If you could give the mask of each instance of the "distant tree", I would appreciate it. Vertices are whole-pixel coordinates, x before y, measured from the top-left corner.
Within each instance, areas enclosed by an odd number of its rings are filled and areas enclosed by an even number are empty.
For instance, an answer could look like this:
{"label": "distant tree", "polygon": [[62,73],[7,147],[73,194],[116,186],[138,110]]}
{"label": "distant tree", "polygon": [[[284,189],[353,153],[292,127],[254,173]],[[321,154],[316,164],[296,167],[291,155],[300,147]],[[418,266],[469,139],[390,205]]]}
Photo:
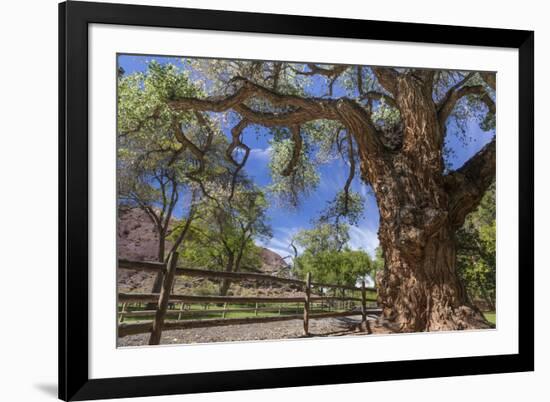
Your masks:
{"label": "distant tree", "polygon": [[[223,142],[225,138],[209,118],[199,113],[184,113],[175,111],[166,106],[166,99],[175,96],[198,96],[200,91],[174,65],[161,65],[152,61],[146,72],[126,75],[119,68],[118,81],[117,174],[119,203],[137,207],[145,211],[153,224],[158,235],[157,261],[165,262],[167,258],[166,241],[170,236],[172,241],[172,251],[178,248],[185,240],[191,223],[196,216],[196,204],[201,193],[198,164],[192,152],[186,152],[186,147],[177,139],[185,131],[185,138],[191,138],[197,145],[193,145],[204,154],[211,153],[212,144]],[[156,278],[152,290],[155,294],[160,292],[163,274],[159,273]],[[180,213],[176,222],[175,218],[176,209]],[[177,235],[172,234],[177,228]],[[210,165],[210,170],[216,168]]]}
{"label": "distant tree", "polygon": [[293,273],[300,278],[304,278],[309,271],[316,281],[344,285],[353,286],[368,274],[372,274],[374,268],[371,258],[366,252],[359,250],[351,250],[345,245],[349,241],[348,226],[342,223],[336,228],[332,225],[322,223],[310,230],[303,230],[295,235],[293,241],[297,246],[303,249],[303,253],[293,259]]}
{"label": "distant tree", "polygon": [[[198,266],[214,270],[222,270],[226,272],[255,269],[260,267],[260,248],[255,245],[255,240],[271,237],[271,230],[267,222],[266,210],[268,205],[264,194],[249,183],[242,183],[233,190],[233,195],[228,202],[229,192],[218,191],[217,198],[205,199],[199,207],[199,217],[191,227],[192,239],[181,255],[186,264]],[[219,292],[222,296],[227,294],[232,281],[224,279],[220,285]]]}
{"label": "distant tree", "polygon": [[[158,246],[157,255],[158,261],[165,262],[166,246],[166,239],[171,234],[173,221],[174,210],[180,201],[180,197],[190,191],[185,184],[181,183],[175,169],[167,169],[160,166],[149,171],[144,170],[137,172],[127,168],[121,169],[118,176],[119,190],[119,202],[122,204],[139,208],[145,211],[155,228],[158,238]],[[189,208],[190,216],[194,210]]]}
{"label": "distant tree", "polygon": [[496,288],[496,218],[495,185],[494,182],[484,196],[478,208],[466,218],[464,225],[457,233],[457,264],[459,273],[471,299],[483,299],[491,310],[495,310]]}

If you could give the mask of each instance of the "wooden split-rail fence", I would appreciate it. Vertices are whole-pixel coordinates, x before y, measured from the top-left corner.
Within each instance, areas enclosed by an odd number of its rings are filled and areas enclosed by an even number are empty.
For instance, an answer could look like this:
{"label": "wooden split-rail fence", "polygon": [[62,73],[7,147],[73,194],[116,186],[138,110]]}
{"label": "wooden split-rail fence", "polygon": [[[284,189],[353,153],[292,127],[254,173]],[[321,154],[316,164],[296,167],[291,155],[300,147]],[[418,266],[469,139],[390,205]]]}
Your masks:
{"label": "wooden split-rail fence", "polygon": [[[375,288],[367,288],[363,280],[361,288],[349,286],[313,282],[310,272],[305,281],[256,273],[213,271],[177,267],[178,253],[174,252],[169,257],[167,263],[134,261],[119,259],[117,268],[163,273],[163,281],[160,293],[118,293],[119,313],[118,336],[122,337],[135,334],[150,333],[149,345],[159,345],[163,330],[170,330],[274,322],[298,319],[303,319],[304,335],[309,335],[309,320],[316,319],[362,315],[361,331],[372,332],[366,315],[380,313],[379,308],[367,308],[367,302],[375,302],[377,298],[367,298],[367,292],[376,292]],[[236,282],[243,281],[254,281],[287,284],[303,289],[304,296],[298,297],[275,296],[271,297],[215,296],[205,296],[173,294],[172,289],[177,275],[181,275]],[[321,303],[325,306],[330,306],[337,302],[345,311],[332,311],[315,313],[312,308],[313,303]],[[281,315],[281,305],[298,304],[303,304],[303,314],[295,314]],[[194,319],[181,319],[191,313],[220,313],[222,318]],[[341,296],[312,295],[314,289],[329,289],[340,290]],[[206,309],[211,303],[224,309],[204,310],[188,310],[185,305],[204,304]],[[133,303],[150,305],[155,304],[156,310],[149,309],[133,311],[127,307]],[[254,316],[238,318],[226,318],[227,314],[233,312],[254,312]],[[153,321],[123,322],[126,317],[148,317],[153,317]],[[252,308],[226,308],[232,304],[256,305]],[[258,312],[278,312],[280,315],[258,317]],[[360,293],[360,297],[346,296],[345,291]],[[278,307],[259,307],[259,304],[278,304]],[[180,310],[171,310],[168,306],[180,304]],[[356,303],[360,303],[360,309],[351,308]],[[166,319],[177,315],[177,319]]]}

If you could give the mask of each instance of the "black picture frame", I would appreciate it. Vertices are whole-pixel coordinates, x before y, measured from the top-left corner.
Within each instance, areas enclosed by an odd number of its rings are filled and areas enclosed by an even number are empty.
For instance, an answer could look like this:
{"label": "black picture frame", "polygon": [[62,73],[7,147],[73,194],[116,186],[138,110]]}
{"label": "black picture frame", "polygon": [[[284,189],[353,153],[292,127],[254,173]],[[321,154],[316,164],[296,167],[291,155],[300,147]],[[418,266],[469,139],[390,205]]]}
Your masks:
{"label": "black picture frame", "polygon": [[[327,18],[130,5],[70,1],[59,5],[59,335],[59,398],[66,400],[82,400],[222,391],[421,378],[528,371],[534,369],[534,32],[528,31]],[[519,277],[519,342],[517,354],[319,366],[99,379],[89,379],[88,318],[83,312],[88,312],[88,174],[88,25],[92,23],[157,27],[184,28],[221,31],[297,35],[512,48],[519,50]]]}

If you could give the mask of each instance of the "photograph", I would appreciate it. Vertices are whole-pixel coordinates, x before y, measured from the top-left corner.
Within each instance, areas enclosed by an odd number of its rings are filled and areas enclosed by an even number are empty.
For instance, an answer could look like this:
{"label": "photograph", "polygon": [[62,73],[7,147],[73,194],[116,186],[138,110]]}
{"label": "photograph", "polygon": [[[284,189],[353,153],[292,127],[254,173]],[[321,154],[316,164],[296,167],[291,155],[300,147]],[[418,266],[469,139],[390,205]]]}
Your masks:
{"label": "photograph", "polygon": [[344,402],[360,399],[415,402],[538,401],[547,394],[550,375],[550,320],[543,318],[550,275],[546,254],[550,216],[547,153],[550,148],[544,87],[550,89],[550,25],[542,4],[464,1],[449,9],[430,0],[378,2],[203,0],[49,0],[6,3],[3,74],[2,199],[4,328],[0,354],[4,376],[1,401],[269,402]]}
{"label": "photograph", "polygon": [[387,336],[424,332],[486,330],[497,329],[496,198],[496,72],[390,66],[331,64],[324,62],[206,58],[193,56],[120,53],[116,55],[116,132],[103,134],[116,136],[117,232],[117,312],[113,311],[113,330],[119,347],[201,344],[220,342],[248,342],[345,336]]}

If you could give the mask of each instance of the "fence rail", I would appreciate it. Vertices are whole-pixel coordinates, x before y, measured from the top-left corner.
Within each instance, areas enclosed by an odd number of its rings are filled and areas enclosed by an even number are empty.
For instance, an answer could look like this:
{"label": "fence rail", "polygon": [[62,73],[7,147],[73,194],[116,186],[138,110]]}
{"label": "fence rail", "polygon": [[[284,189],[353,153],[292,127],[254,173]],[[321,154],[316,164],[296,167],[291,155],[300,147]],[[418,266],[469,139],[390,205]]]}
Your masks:
{"label": "fence rail", "polygon": [[[306,282],[301,280],[288,278],[277,277],[265,274],[246,272],[233,272],[215,271],[191,268],[176,267],[176,275],[183,275],[197,277],[223,279],[250,280],[276,282],[296,285],[302,287],[306,287]],[[118,265],[119,268],[126,269],[139,270],[149,272],[166,272],[166,264],[158,262],[153,262],[133,261],[121,259]],[[328,288],[335,288],[354,291],[360,291],[360,288],[345,285],[321,283],[322,282],[312,282],[311,287]],[[371,287],[367,287],[366,290],[371,291],[376,291],[376,288]]]}
{"label": "fence rail", "polygon": [[[254,297],[232,296],[198,296],[190,295],[174,294],[169,296],[169,302],[192,303],[280,303],[299,303],[304,301],[304,297],[268,297]],[[159,294],[151,293],[119,293],[119,302],[139,302],[146,303],[157,302],[159,299]],[[362,298],[350,297],[326,296],[312,296],[309,300],[313,302],[326,301],[354,301],[361,302]]]}
{"label": "fence rail", "polygon": [[[367,308],[367,302],[377,301],[372,298],[367,298],[367,291],[376,291],[375,287],[366,287],[363,280],[361,288],[335,284],[329,284],[313,282],[310,273],[305,281],[296,279],[276,277],[264,274],[244,272],[225,272],[177,267],[178,253],[172,253],[169,257],[167,263],[119,260],[117,268],[159,273],[164,273],[161,293],[118,293],[118,302],[123,304],[119,314],[118,337],[144,333],[151,333],[149,345],[159,344],[162,330],[185,329],[263,323],[302,319],[304,326],[304,334],[309,335],[309,320],[316,319],[362,315],[361,330],[371,333],[367,315],[381,313],[379,308]],[[221,279],[230,279],[236,282],[245,280],[264,281],[295,285],[301,287],[305,296],[278,296],[264,297],[226,296],[203,296],[176,294],[171,294],[176,275]],[[350,309],[344,311],[315,312],[314,304],[330,305],[336,302],[341,302],[349,308],[353,302],[360,302],[360,309]],[[297,311],[290,307],[260,307],[259,304],[274,304],[303,304],[303,314],[295,314],[281,315],[283,311]],[[126,307],[132,303],[157,303],[156,310],[127,311]],[[342,290],[342,296],[318,296],[310,294],[315,288],[336,289]],[[222,313],[222,318],[195,319],[182,320],[182,316],[198,314]],[[254,317],[225,318],[228,312],[255,312]],[[152,315],[154,320],[134,323],[123,322],[125,317],[146,317]],[[227,308],[227,304],[255,304],[255,308]],[[205,304],[205,310],[185,309],[185,304]],[[278,311],[278,316],[257,317],[258,312],[271,312]],[[343,295],[347,291],[361,292],[361,297],[352,297]],[[168,305],[176,303],[181,305],[180,310],[170,310]],[[223,305],[223,309],[207,309],[209,304]],[[167,316],[178,316],[177,320],[166,320]]]}

